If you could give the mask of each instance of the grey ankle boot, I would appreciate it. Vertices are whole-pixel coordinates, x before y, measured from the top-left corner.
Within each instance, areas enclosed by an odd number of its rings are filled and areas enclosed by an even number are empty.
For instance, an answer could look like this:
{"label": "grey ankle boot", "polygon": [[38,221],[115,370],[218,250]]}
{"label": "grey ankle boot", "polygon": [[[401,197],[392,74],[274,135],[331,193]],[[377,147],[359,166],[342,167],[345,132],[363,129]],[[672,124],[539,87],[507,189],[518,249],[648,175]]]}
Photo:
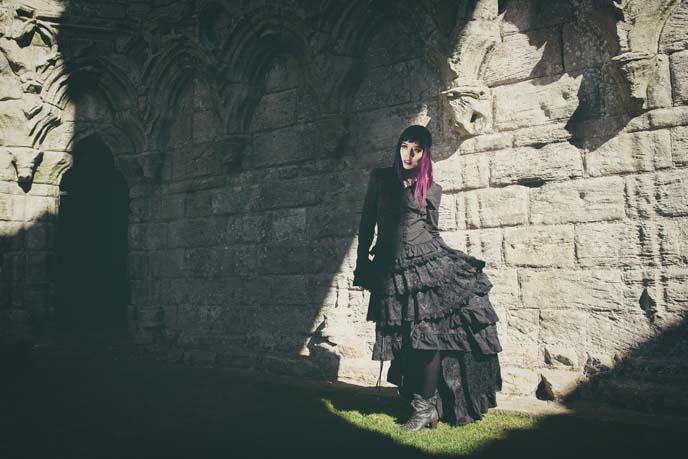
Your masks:
{"label": "grey ankle boot", "polygon": [[417,394],[413,394],[413,399],[411,403],[414,411],[410,419],[400,426],[402,429],[407,430],[418,431],[427,425],[431,428],[436,428],[439,418],[437,407],[437,393],[432,397],[426,400]]}

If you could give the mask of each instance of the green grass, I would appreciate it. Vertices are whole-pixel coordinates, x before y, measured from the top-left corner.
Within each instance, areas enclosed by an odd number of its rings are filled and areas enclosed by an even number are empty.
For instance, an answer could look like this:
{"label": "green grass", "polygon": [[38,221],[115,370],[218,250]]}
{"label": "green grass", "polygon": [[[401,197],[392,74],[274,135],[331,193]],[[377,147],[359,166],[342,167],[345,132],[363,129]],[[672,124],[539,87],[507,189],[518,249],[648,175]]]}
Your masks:
{"label": "green grass", "polygon": [[353,426],[390,437],[394,442],[400,445],[414,447],[426,453],[445,455],[464,455],[473,454],[494,441],[505,439],[514,431],[535,429],[539,421],[533,417],[523,415],[487,414],[484,419],[464,426],[453,427],[441,422],[436,429],[423,429],[417,432],[411,432],[400,429],[396,419],[393,415],[378,413],[364,414],[356,410],[341,410],[336,408],[330,399],[321,399],[327,411],[347,421]]}

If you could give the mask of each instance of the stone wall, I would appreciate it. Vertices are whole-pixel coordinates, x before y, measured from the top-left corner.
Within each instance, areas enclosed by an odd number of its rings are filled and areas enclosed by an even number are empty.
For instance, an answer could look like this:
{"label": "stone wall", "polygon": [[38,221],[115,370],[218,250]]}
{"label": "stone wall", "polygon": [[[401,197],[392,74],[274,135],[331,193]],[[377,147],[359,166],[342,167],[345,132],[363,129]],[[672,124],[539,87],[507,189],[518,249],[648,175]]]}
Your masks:
{"label": "stone wall", "polygon": [[71,153],[80,142],[95,139],[110,151],[129,188],[129,338],[173,361],[238,366],[372,384],[377,378],[377,365],[370,360],[372,324],[364,322],[368,294],[351,286],[359,214],[369,168],[389,164],[398,133],[408,124],[425,124],[433,131],[436,178],[444,189],[440,220],[442,235],[449,244],[486,261],[505,351],[501,354],[506,393],[532,395],[546,386],[549,396],[561,396],[601,368],[610,367],[684,319],[686,311],[688,180],[688,1],[670,0],[610,2],[521,0],[462,2],[308,2],[122,1],[12,0],[0,6],[0,328],[4,342],[23,337],[49,337],[55,330],[55,235],[61,178],[74,162]]}

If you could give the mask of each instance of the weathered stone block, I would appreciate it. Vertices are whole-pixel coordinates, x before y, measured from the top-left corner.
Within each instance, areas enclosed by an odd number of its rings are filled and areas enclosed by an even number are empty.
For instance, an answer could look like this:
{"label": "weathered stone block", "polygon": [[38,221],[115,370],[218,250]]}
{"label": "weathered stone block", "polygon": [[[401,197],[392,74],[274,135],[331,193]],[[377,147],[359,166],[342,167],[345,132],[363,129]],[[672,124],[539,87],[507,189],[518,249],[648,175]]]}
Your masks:
{"label": "weathered stone block", "polygon": [[675,170],[657,173],[656,178],[656,188],[657,210],[658,213],[665,216],[683,216],[688,215],[688,170],[679,169]]}
{"label": "weathered stone block", "polygon": [[672,157],[673,161],[676,166],[683,166],[688,165],[688,126],[679,126],[671,129],[671,142],[673,150],[672,153]]}
{"label": "weathered stone block", "polygon": [[483,229],[466,231],[467,239],[467,253],[485,261],[487,267],[495,267],[501,265],[503,260],[502,251],[502,229],[497,228],[493,229]]}
{"label": "weathered stone block", "polygon": [[649,83],[648,89],[647,104],[648,108],[672,107],[672,91],[669,59],[666,55],[660,54],[657,57],[656,71]]}
{"label": "weathered stone block", "polygon": [[671,139],[668,129],[648,132],[639,132],[628,134],[622,134],[609,140],[597,148],[586,153],[586,166],[588,173],[592,176],[619,174],[629,172],[649,171],[671,167]]}
{"label": "weathered stone block", "polygon": [[551,368],[560,368],[577,369],[584,365],[587,356],[581,348],[569,345],[548,345],[543,347],[543,360],[546,365]]}
{"label": "weathered stone block", "polygon": [[621,177],[607,177],[592,179],[584,179],[561,183],[551,183],[530,191],[531,220],[532,224],[551,224],[576,222],[618,220],[625,217],[624,183]]}
{"label": "weathered stone block", "polygon": [[560,122],[552,124],[540,125],[533,127],[526,127],[513,132],[513,147],[533,146],[537,147],[553,143],[560,143],[572,138],[573,135],[567,127],[567,123]]}
{"label": "weathered stone block", "polygon": [[463,140],[459,147],[460,154],[467,154],[486,151],[498,150],[513,146],[513,135],[507,131],[503,133],[493,133],[481,135]]}
{"label": "weathered stone block", "polygon": [[[419,116],[440,120],[439,105],[435,100],[425,103],[412,103],[357,113],[354,129],[358,134],[356,141],[356,156],[365,161],[364,166],[374,165],[378,160],[380,165],[388,166],[391,162],[393,151],[399,136],[403,129],[409,125],[420,123]],[[380,157],[371,158],[371,152],[379,152]]]}
{"label": "weathered stone block", "polygon": [[671,80],[673,84],[672,89],[672,96],[675,105],[683,105],[688,103],[688,50],[673,53],[670,57],[670,64]]}
{"label": "weathered stone block", "polygon": [[225,274],[231,274],[224,271],[224,266],[221,259],[220,252],[214,248],[198,247],[184,250],[184,254],[181,268],[184,272],[184,276],[197,277],[213,277]]}
{"label": "weathered stone block", "polygon": [[493,286],[489,292],[490,300],[494,305],[510,311],[519,307],[519,288],[517,271],[513,269],[494,269],[487,267],[484,270]]}
{"label": "weathered stone block", "polygon": [[495,118],[495,126],[501,130],[509,130],[541,124],[545,124],[558,120],[568,120],[576,112],[592,115],[599,111],[597,104],[595,77],[592,73],[573,72],[554,77],[544,77],[494,88]]}
{"label": "weathered stone block", "polygon": [[319,177],[305,177],[288,180],[266,180],[260,185],[256,197],[250,201],[250,209],[253,211],[273,209],[288,207],[303,207],[313,205],[320,203],[323,198],[322,190],[327,186]]}
{"label": "weathered stone block", "polygon": [[599,270],[570,271],[566,270],[540,271],[520,271],[519,276],[521,289],[522,303],[524,307],[544,309],[569,309],[576,308],[588,310],[619,310],[625,308],[624,293],[625,285],[620,271],[616,270]]}
{"label": "weathered stone block", "polygon": [[433,171],[436,181],[442,185],[444,192],[468,189],[483,188],[489,186],[489,157],[485,154],[478,154],[461,156],[456,154],[445,160],[435,163]]}
{"label": "weathered stone block", "polygon": [[206,217],[212,214],[211,192],[208,190],[203,190],[190,193],[186,196],[186,216],[190,218],[201,217]]}
{"label": "weathered stone block", "polygon": [[675,127],[675,126],[688,125],[688,106],[677,106],[669,108],[660,108],[649,111],[635,117],[629,121],[624,129],[625,132],[632,132]]}
{"label": "weathered stone block", "polygon": [[23,280],[26,276],[26,272],[25,268],[26,264],[26,256],[20,252],[14,253],[4,253],[2,257],[2,271],[0,271],[0,278],[5,280],[18,281]]}
{"label": "weathered stone block", "polygon": [[145,279],[148,274],[148,254],[145,252],[135,252],[130,250],[127,256],[127,267],[128,265],[127,275],[129,279]]}
{"label": "weathered stone block", "polygon": [[519,266],[542,267],[550,266],[555,267],[573,267],[575,262],[573,237],[574,233],[573,225],[549,225],[545,226],[530,226],[514,228],[505,228],[504,233],[504,253],[506,265]]}
{"label": "weathered stone block", "polygon": [[583,29],[574,22],[563,24],[562,32],[563,36],[563,54],[564,68],[568,72],[594,67],[598,67],[606,63],[609,59],[608,52],[601,46],[601,40],[587,30]]}
{"label": "weathered stone block", "polygon": [[539,346],[533,343],[515,340],[511,336],[508,332],[497,331],[500,333],[500,340],[503,350],[499,355],[500,364],[503,367],[535,368],[541,365],[539,357]]}
{"label": "weathered stone block", "polygon": [[659,47],[660,51],[668,53],[681,50],[688,49],[688,3],[681,2],[673,11],[665,25],[659,40]]}
{"label": "weathered stone block", "polygon": [[676,220],[664,221],[660,224],[660,231],[661,247],[660,251],[663,262],[670,265],[675,264],[679,264],[688,265],[688,219],[681,218]]}
{"label": "weathered stone block", "polygon": [[502,28],[504,33],[524,31],[545,27],[549,27],[572,21],[573,15],[571,5],[565,2],[535,2],[528,0],[512,0],[506,10],[503,21]]}
{"label": "weathered stone block", "polygon": [[14,201],[12,195],[6,194],[0,194],[0,220],[5,221],[17,220],[14,218],[14,212],[13,205]]}
{"label": "weathered stone block", "polygon": [[261,167],[313,159],[316,153],[314,149],[316,144],[315,137],[316,133],[311,125],[298,125],[293,127],[288,127],[254,134],[251,154],[245,156],[242,164],[246,167]]}
{"label": "weathered stone block", "polygon": [[523,395],[534,396],[539,382],[539,377],[537,373],[531,370],[517,367],[505,366],[501,368],[501,372],[503,381],[503,393],[514,395]]}
{"label": "weathered stone block", "polygon": [[24,219],[27,221],[47,220],[52,218],[57,215],[58,205],[58,200],[54,197],[33,196],[29,195],[25,197],[24,206]]}
{"label": "weathered stone block", "polygon": [[193,113],[192,118],[193,139],[196,143],[213,141],[222,135],[222,128],[220,119],[217,113],[212,110],[204,110],[202,111]]}
{"label": "weathered stone block", "polygon": [[679,268],[669,268],[666,272],[666,283],[665,287],[666,303],[666,307],[669,312],[674,312],[684,314],[688,311],[688,270],[684,267]]}
{"label": "weathered stone block", "polygon": [[652,218],[655,214],[655,209],[656,205],[655,198],[655,181],[654,174],[643,174],[641,175],[631,175],[624,177],[627,204],[626,209],[627,216],[632,219],[643,219]]}
{"label": "weathered stone block", "polygon": [[464,193],[467,228],[491,227],[524,224],[528,218],[528,188],[521,186],[510,186],[505,188],[476,190]]}
{"label": "weathered stone block", "polygon": [[[583,348],[589,343],[587,334],[589,315],[586,311],[572,310],[544,309],[540,312],[539,342],[547,346],[578,348]],[[556,303],[552,302],[550,306],[557,307]]]}
{"label": "weathered stone block", "polygon": [[185,247],[208,246],[217,245],[224,242],[226,222],[224,219],[211,218],[209,219],[200,219],[176,221],[169,223],[168,230],[168,247]]}
{"label": "weathered stone block", "polygon": [[[212,210],[214,215],[231,214],[241,213],[245,210],[257,199],[260,192],[260,185],[255,185],[246,187],[234,186],[213,190],[211,196],[211,202]],[[179,209],[185,207],[183,202],[178,201],[176,202],[170,202],[170,213],[176,213]]]}
{"label": "weathered stone block", "polygon": [[457,202],[456,195],[450,194],[444,194],[441,200],[439,210],[439,218],[438,223],[440,231],[450,231],[457,228]]}
{"label": "weathered stone block", "polygon": [[511,83],[530,78],[547,76],[563,73],[563,68],[561,46],[561,35],[558,29],[551,28],[530,31],[526,33],[515,33],[504,35],[501,43],[496,46],[490,57],[485,70],[484,81],[489,86]]}
{"label": "weathered stone block", "polygon": [[26,262],[26,274],[25,278],[29,281],[46,281],[54,278],[55,257],[53,253],[49,252],[38,252],[32,251],[27,253]]}
{"label": "weathered stone block", "polygon": [[638,264],[643,262],[642,258],[641,237],[648,238],[653,236],[645,233],[639,224],[617,223],[593,223],[576,225],[575,233],[576,253],[579,264],[584,267],[605,266],[628,266]]}
{"label": "weathered stone block", "polygon": [[467,238],[466,231],[447,231],[445,232],[441,232],[441,236],[448,245],[452,247],[463,251],[467,251]]}
{"label": "weathered stone block", "polygon": [[636,348],[638,344],[650,340],[655,333],[654,327],[645,315],[637,313],[626,313],[622,311],[597,311],[591,313],[588,325],[589,329],[590,343],[593,350],[605,350],[610,354],[616,352],[623,353]]}
{"label": "weathered stone block", "polygon": [[149,261],[150,273],[153,278],[179,278],[183,276],[184,256],[184,249],[165,249],[161,250],[149,251]]}
{"label": "weathered stone block", "polygon": [[579,385],[583,384],[586,380],[585,376],[578,371],[574,371],[561,369],[540,369],[539,371],[542,381],[548,383],[548,389],[557,401],[572,393]]}
{"label": "weathered stone block", "polygon": [[515,309],[508,311],[507,316],[503,319],[507,324],[507,331],[510,340],[521,343],[532,344],[536,344],[539,342],[540,326],[540,311],[533,309]]}
{"label": "weathered stone block", "polygon": [[251,126],[252,132],[282,128],[296,123],[297,109],[297,98],[296,89],[264,95],[261,99],[252,118]]}
{"label": "weathered stone block", "polygon": [[143,224],[133,224],[129,226],[129,247],[134,250],[146,250],[157,249],[165,247],[167,243],[168,229],[166,223],[145,223]]}
{"label": "weathered stone block", "polygon": [[583,165],[581,155],[577,148],[568,143],[554,143],[540,149],[530,148],[520,148],[500,151],[495,153],[491,161],[491,174],[490,178],[491,184],[500,184],[531,183],[537,181],[561,180],[583,176]]}
{"label": "weathered stone block", "polygon": [[334,213],[329,205],[325,204],[318,206],[313,206],[306,208],[305,235],[307,239],[312,240],[325,237],[353,237],[357,230],[360,220],[359,206],[346,208],[339,208],[342,209]]}
{"label": "weathered stone block", "polygon": [[[280,276],[271,276],[266,278],[265,288],[270,289],[270,297],[273,304],[286,305],[294,305],[296,306],[308,304],[311,300],[314,293],[308,287],[308,280],[306,276],[302,275],[282,275]],[[320,292],[324,297],[324,292]]]}
{"label": "weathered stone block", "polygon": [[[408,72],[411,68],[415,69],[419,66],[415,60],[408,63],[393,64],[386,66],[381,66],[370,70],[361,85],[354,99],[354,111],[360,111],[374,109],[378,109],[382,107],[412,102],[412,95],[409,90],[411,82],[404,72]],[[394,80],[395,84],[388,84],[391,75],[395,75]]]}
{"label": "weathered stone block", "polygon": [[[272,240],[301,239],[304,237],[306,229],[307,208],[295,208],[291,209],[285,209],[273,212],[271,222],[270,235]],[[246,231],[251,228],[245,227]]]}
{"label": "weathered stone block", "polygon": [[[54,250],[54,238],[55,228],[53,224],[45,222],[47,223],[30,223],[25,227],[27,248],[30,250]],[[2,231],[0,228],[0,237],[2,237]]]}

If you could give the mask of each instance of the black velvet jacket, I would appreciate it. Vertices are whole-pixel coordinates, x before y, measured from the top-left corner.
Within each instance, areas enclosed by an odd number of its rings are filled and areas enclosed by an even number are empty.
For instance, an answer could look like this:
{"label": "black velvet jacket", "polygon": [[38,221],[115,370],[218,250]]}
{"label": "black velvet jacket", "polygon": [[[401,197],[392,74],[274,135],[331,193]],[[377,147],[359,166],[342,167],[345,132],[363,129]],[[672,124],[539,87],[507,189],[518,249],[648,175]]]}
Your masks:
{"label": "black velvet jacket", "polygon": [[[369,289],[375,277],[382,274],[387,265],[386,261],[391,261],[400,254],[404,246],[424,243],[434,239],[452,255],[467,257],[478,268],[482,268],[485,263],[448,246],[441,237],[438,228],[439,208],[442,195],[442,187],[434,182],[428,190],[424,206],[422,208],[413,195],[414,186],[405,189],[391,167],[373,169],[370,173],[359,228],[357,258],[353,284]],[[376,224],[378,229],[376,244],[371,250],[370,247],[374,238]],[[369,254],[375,254],[375,264],[369,258]]]}

